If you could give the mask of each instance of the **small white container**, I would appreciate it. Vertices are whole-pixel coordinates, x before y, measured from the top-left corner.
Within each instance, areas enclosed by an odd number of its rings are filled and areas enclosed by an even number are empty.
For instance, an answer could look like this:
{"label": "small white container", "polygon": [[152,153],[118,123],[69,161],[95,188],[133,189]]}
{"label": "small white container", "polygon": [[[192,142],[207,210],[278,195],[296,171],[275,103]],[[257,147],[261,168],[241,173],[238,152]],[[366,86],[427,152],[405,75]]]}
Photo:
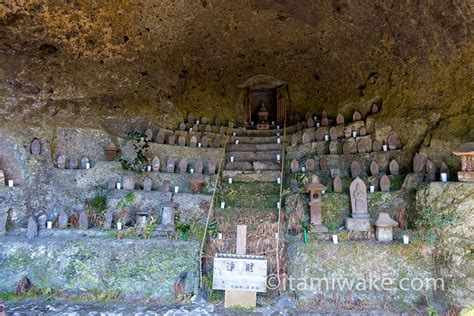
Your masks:
{"label": "small white container", "polygon": [[277,144],[280,144],[281,143],[281,139],[279,138],[277,138]]}
{"label": "small white container", "polygon": [[254,126],[254,121],[251,121],[251,126]]}
{"label": "small white container", "polygon": [[355,139],[357,137],[357,133],[358,132],[354,131],[353,130],[352,135]]}
{"label": "small white container", "polygon": [[235,144],[238,145],[239,144],[239,140],[235,140]]}
{"label": "small white container", "polygon": [[441,173],[441,181],[444,182],[448,182],[448,180],[447,173]]}
{"label": "small white container", "polygon": [[383,151],[388,151],[388,146],[387,145],[383,145]]}
{"label": "small white container", "polygon": [[194,169],[191,168],[190,171],[191,175],[192,174],[194,173]]}
{"label": "small white container", "polygon": [[52,221],[48,221],[47,224],[47,229],[52,229],[53,223]]}
{"label": "small white container", "polygon": [[375,186],[371,185],[370,188],[370,193],[374,193],[375,191]]}
{"label": "small white container", "polygon": [[201,148],[202,147],[202,143],[198,143],[198,148]]}
{"label": "small white container", "polygon": [[325,141],[329,141],[329,135],[324,135],[324,137]]}
{"label": "small white container", "polygon": [[332,235],[332,238],[333,244],[338,244],[338,235]]}
{"label": "small white container", "polygon": [[320,127],[320,123],[318,123],[320,122],[316,123],[316,127],[319,128]]}
{"label": "small white container", "polygon": [[225,202],[221,202],[220,207],[222,209],[226,208],[225,207]]}
{"label": "small white container", "polygon": [[152,166],[147,166],[147,171],[150,172],[152,171]]}
{"label": "small white container", "polygon": [[405,244],[409,244],[409,236],[407,235],[403,235],[403,243]]}
{"label": "small white container", "polygon": [[306,172],[306,170],[305,166],[302,166],[301,168],[302,172]]}
{"label": "small white container", "polygon": [[278,138],[280,135],[280,133],[277,133]]}
{"label": "small white container", "polygon": [[90,163],[86,163],[85,165],[85,169],[90,169],[91,167]]}
{"label": "small white container", "polygon": [[277,184],[281,184],[281,179],[279,176],[277,179]]}
{"label": "small white container", "polygon": [[235,137],[236,136],[236,132],[234,132],[231,134]]}
{"label": "small white container", "polygon": [[223,237],[221,232],[219,232],[218,235],[218,239],[223,239]]}
{"label": "small white container", "polygon": [[192,128],[190,128],[189,130],[190,134],[192,132]]}
{"label": "small white container", "polygon": [[317,120],[317,116],[314,116],[313,119],[316,123]]}
{"label": "small white container", "polygon": [[279,124],[277,127],[278,131],[280,128]]}
{"label": "small white container", "polygon": [[13,188],[14,186],[14,180],[8,180],[8,187]]}
{"label": "small white container", "polygon": [[275,121],[272,121],[271,125],[275,125]]}
{"label": "small white container", "polygon": [[175,186],[174,189],[174,193],[179,193],[179,186]]}
{"label": "small white container", "polygon": [[196,122],[196,125],[199,125],[200,123],[200,121],[198,119]]}
{"label": "small white container", "polygon": [[234,156],[231,156],[230,158],[230,162],[234,162]]}
{"label": "small white container", "polygon": [[280,154],[277,154],[276,159],[277,157],[277,161],[280,161],[281,159]]}
{"label": "small white container", "polygon": [[116,187],[118,190],[122,189],[122,187],[121,183],[117,183],[116,186]]}
{"label": "small white container", "polygon": [[117,225],[117,230],[122,230],[122,223],[118,222]]}
{"label": "small white container", "polygon": [[231,184],[233,183],[233,179],[232,178],[228,178],[228,183]]}
{"label": "small white container", "polygon": [[279,211],[281,207],[281,203],[279,202],[277,202],[277,208]]}

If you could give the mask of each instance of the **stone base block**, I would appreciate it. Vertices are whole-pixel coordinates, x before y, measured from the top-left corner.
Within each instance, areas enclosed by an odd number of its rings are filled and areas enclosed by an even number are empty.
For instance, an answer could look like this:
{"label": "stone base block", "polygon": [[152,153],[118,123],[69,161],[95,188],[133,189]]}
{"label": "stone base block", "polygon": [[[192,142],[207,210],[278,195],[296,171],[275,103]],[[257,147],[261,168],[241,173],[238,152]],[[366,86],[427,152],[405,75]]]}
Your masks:
{"label": "stone base block", "polygon": [[463,172],[459,171],[458,174],[458,180],[464,182],[474,182],[474,172]]}
{"label": "stone base block", "polygon": [[315,225],[311,231],[308,233],[323,233],[328,232],[328,230],[324,225],[320,224],[319,225]]}
{"label": "stone base block", "polygon": [[349,231],[371,231],[372,227],[370,218],[368,219],[363,219],[347,218],[346,221],[346,229]]}

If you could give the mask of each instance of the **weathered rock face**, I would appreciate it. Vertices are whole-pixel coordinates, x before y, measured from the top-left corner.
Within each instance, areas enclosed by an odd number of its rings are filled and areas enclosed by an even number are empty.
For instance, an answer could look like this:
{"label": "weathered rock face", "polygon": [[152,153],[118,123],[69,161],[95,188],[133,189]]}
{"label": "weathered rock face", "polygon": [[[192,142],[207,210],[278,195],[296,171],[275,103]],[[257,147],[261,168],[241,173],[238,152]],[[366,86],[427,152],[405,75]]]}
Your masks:
{"label": "weathered rock face", "polygon": [[445,303],[457,306],[469,305],[474,300],[474,263],[472,259],[472,245],[474,238],[474,219],[473,215],[474,201],[474,185],[467,183],[431,183],[423,185],[417,192],[416,199],[417,208],[420,210],[425,209],[432,209],[436,214],[436,218],[432,222],[439,222],[448,216],[454,217],[453,227],[449,225],[437,228],[440,237],[436,249],[436,260],[438,275],[445,280],[445,290],[438,293]]}
{"label": "weathered rock face", "polygon": [[223,118],[234,118],[239,92],[238,85],[254,75],[265,74],[288,82],[291,99],[290,112],[320,111],[324,109],[334,118],[339,111],[349,118],[355,108],[365,116],[375,102],[382,111],[376,115],[377,124],[388,124],[400,134],[408,150],[424,148],[423,152],[449,160],[452,167],[457,161],[449,156],[449,151],[473,136],[471,93],[474,87],[471,79],[473,54],[472,29],[473,14],[468,0],[428,4],[379,1],[364,3],[341,1],[318,3],[308,0],[288,3],[274,0],[247,0],[231,1],[205,0],[195,2],[162,0],[158,1],[143,1],[139,4],[121,3],[40,3],[33,1],[11,1],[0,8],[1,41],[0,52],[4,70],[0,75],[0,111],[5,122],[14,121],[13,129],[20,129],[29,124],[64,124],[118,126],[145,127],[150,124],[173,125],[191,110],[201,115],[216,113]]}
{"label": "weathered rock face", "polygon": [[[409,245],[397,244],[357,243],[345,242],[338,245],[323,241],[318,241],[306,244],[296,243],[290,245],[288,251],[288,267],[289,289],[298,299],[300,306],[314,307],[319,306],[331,307],[346,304],[375,309],[380,308],[402,309],[409,305],[418,303],[422,299],[432,297],[432,291],[434,283],[423,283],[424,287],[417,291],[403,290],[410,287],[410,282],[415,279],[423,281],[434,277],[434,265],[431,259],[431,249],[420,244],[413,244]],[[385,284],[382,289],[382,281]]]}
{"label": "weathered rock face", "polygon": [[11,291],[23,276],[27,275],[35,286],[42,288],[52,288],[64,290],[82,288],[89,291],[106,291],[115,290],[127,295],[144,296],[154,296],[170,299],[174,299],[173,284],[180,279],[185,279],[185,293],[193,293],[196,284],[199,244],[194,242],[181,242],[162,240],[114,240],[110,238],[87,238],[71,234],[70,236],[50,237],[42,237],[29,241],[24,237],[3,237],[0,242],[0,254],[2,258],[0,265],[0,275],[2,279],[0,286],[0,291]]}

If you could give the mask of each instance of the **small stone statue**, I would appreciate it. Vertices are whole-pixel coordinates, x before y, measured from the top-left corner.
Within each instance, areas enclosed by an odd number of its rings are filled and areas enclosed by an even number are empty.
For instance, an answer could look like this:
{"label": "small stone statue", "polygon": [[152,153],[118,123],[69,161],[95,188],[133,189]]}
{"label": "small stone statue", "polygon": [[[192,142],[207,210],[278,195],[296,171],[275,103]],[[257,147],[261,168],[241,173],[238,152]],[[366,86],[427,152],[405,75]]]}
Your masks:
{"label": "small stone statue", "polygon": [[263,123],[263,122],[267,122],[268,120],[269,113],[265,106],[265,105],[262,101],[261,107],[258,113],[259,121]]}

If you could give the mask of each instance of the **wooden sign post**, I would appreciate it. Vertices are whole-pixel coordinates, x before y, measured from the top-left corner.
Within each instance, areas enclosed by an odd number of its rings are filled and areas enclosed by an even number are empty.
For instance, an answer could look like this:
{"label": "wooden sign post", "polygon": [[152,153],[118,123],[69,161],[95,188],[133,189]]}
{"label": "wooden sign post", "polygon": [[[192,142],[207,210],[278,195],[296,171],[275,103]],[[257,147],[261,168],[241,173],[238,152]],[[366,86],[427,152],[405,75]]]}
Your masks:
{"label": "wooden sign post", "polygon": [[213,289],[221,290],[225,290],[225,307],[239,307],[252,308],[256,307],[256,292],[266,292],[267,265],[267,261],[265,257],[261,256],[246,255],[246,225],[237,225],[237,232],[236,254],[217,254],[214,260],[213,283]]}

